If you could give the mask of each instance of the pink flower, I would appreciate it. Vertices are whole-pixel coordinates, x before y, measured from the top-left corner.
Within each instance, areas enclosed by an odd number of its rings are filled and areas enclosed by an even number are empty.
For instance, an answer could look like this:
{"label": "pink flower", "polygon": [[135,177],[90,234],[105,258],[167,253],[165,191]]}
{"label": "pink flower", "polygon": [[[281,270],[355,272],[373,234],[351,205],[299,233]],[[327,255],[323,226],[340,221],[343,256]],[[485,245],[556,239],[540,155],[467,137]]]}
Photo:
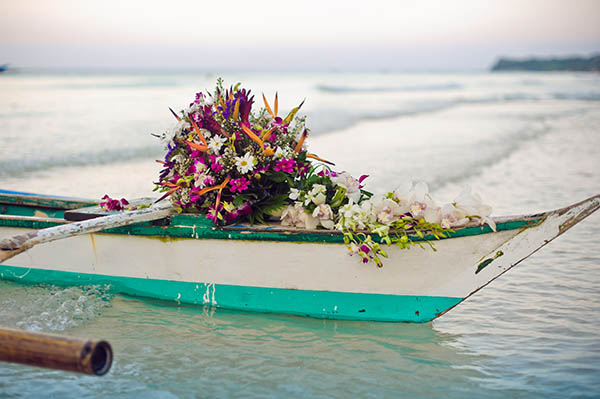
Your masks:
{"label": "pink flower", "polygon": [[220,213],[220,210],[222,210],[222,206],[220,203],[217,210],[214,205],[209,206],[206,218],[210,220],[216,225],[218,222],[220,216],[222,217]]}
{"label": "pink flower", "polygon": [[211,176],[207,176],[204,180],[203,182],[204,186],[211,186],[215,184],[215,180],[214,177]]}
{"label": "pink flower", "polygon": [[186,176],[192,175],[196,173],[196,168],[195,164],[192,164],[187,170],[185,174],[186,174]]}
{"label": "pink flower", "polygon": [[239,206],[240,207],[235,208],[230,212],[226,212],[225,215],[225,219],[226,223],[230,223],[232,222],[239,217],[251,214],[252,213],[252,209],[248,202],[247,201],[243,203]]}
{"label": "pink flower", "polygon": [[231,185],[231,192],[235,193],[236,191],[241,193],[241,192],[245,191],[248,187],[250,182],[249,182],[246,178],[242,177],[238,179],[232,179],[229,184]]}
{"label": "pink flower", "polygon": [[275,171],[282,171],[286,173],[292,173],[296,164],[296,160],[289,158],[291,159],[283,159],[276,161],[276,165],[274,168]]}
{"label": "pink flower", "polygon": [[111,198],[107,195],[101,198],[106,201],[104,201],[100,202],[100,205],[106,212],[111,211],[121,211],[125,210],[125,206],[129,205],[129,203],[124,197],[120,200],[113,199]]}
{"label": "pink flower", "polygon": [[202,118],[201,114],[197,112],[196,112],[191,115],[193,121],[197,124],[201,124]]}
{"label": "pink flower", "polygon": [[328,169],[324,169],[317,173],[318,175],[323,177],[324,176],[336,177],[337,175],[337,173]]}
{"label": "pink flower", "polygon": [[203,102],[204,102],[204,97],[205,97],[203,93],[201,92],[197,92],[195,98],[194,103],[199,104]]}
{"label": "pink flower", "polygon": [[359,184],[360,182],[359,188],[363,188],[365,186],[362,184],[363,180],[364,180],[368,177],[370,176],[368,175],[361,175],[359,179],[358,180]]}
{"label": "pink flower", "polygon": [[222,165],[221,166],[220,159],[222,157],[218,157],[214,155],[210,155],[211,169],[215,172],[217,173],[224,169]]}

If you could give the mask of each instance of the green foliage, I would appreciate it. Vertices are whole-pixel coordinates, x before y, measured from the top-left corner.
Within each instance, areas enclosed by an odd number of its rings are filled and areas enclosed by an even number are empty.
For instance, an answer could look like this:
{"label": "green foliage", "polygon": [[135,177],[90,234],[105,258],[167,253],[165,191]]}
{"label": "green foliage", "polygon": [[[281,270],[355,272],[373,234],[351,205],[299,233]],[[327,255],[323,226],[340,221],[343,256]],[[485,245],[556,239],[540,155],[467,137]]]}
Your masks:
{"label": "green foliage", "polygon": [[282,210],[286,207],[287,203],[288,195],[286,192],[281,194],[267,197],[268,198],[260,202],[254,204],[253,213],[249,215],[250,222],[253,224],[257,222],[264,224],[266,224],[265,220],[266,216]]}
{"label": "green foliage", "polygon": [[[443,238],[453,229],[447,229],[436,223],[429,223],[421,218],[414,218],[410,216],[404,216],[391,224],[390,226],[376,222],[367,230],[363,231],[351,228],[343,228],[344,240],[346,246],[351,253],[357,254],[362,258],[365,263],[371,260],[375,262],[378,267],[383,267],[383,262],[381,258],[387,258],[387,252],[383,249],[381,243],[390,246],[394,245],[401,249],[408,249],[415,245],[419,245],[424,250],[426,245],[434,251],[437,251],[431,240]],[[377,241],[372,238],[377,236]]]}

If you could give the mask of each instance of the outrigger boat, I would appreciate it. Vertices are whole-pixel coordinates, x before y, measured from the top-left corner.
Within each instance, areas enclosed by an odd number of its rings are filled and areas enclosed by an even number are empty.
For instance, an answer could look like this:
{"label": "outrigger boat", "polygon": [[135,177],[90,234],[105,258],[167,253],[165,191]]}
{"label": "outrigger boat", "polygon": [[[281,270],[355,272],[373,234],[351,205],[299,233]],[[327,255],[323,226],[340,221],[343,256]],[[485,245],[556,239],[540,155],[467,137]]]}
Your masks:
{"label": "outrigger boat", "polygon": [[[390,246],[385,266],[378,268],[345,254],[342,235],[328,230],[299,230],[274,224],[266,226],[236,225],[216,227],[202,215],[174,214],[166,208],[154,211],[154,220],[105,229],[101,221],[126,215],[106,215],[94,201],[5,191],[0,191],[0,242],[0,260],[0,279],[30,284],[48,284],[62,286],[99,284],[107,286],[115,293],[237,310],[288,314],[320,318],[400,322],[428,322],[440,316],[454,307],[595,211],[600,207],[600,194],[559,210],[524,216],[495,218],[496,233],[487,226],[469,225],[434,243],[436,251],[424,251],[416,247],[406,251]],[[8,247],[6,238],[16,236],[38,239],[45,229],[57,226],[77,227],[79,223],[97,223],[96,231],[42,243],[22,252]],[[135,216],[145,211],[128,212]],[[12,251],[10,256],[1,256]]]}

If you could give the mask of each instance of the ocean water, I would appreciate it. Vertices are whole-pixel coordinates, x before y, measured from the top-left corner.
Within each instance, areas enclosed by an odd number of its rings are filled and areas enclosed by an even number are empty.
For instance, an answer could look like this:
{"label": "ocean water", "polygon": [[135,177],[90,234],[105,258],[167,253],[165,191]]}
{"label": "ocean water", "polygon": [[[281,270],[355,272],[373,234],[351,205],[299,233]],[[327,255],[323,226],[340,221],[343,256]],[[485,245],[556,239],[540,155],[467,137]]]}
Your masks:
{"label": "ocean water", "polygon": [[[110,340],[115,351],[115,362],[109,375],[99,378],[0,363],[0,398],[59,397],[177,398],[182,397],[332,398],[361,397],[600,398],[600,214],[594,214],[447,314],[428,324],[376,323],[323,320],[195,307],[108,294],[105,287],[56,288],[0,282],[0,325]],[[303,100],[311,131],[309,149],[355,175],[368,173],[367,188],[376,192],[393,189],[406,178],[428,181],[435,199],[451,201],[467,183],[494,207],[494,215],[521,214],[558,208],[600,193],[600,74],[283,73],[229,73],[221,76],[229,83],[242,82],[258,96],[279,93],[280,109],[287,110]],[[107,194],[132,198],[151,195],[162,149],[151,133],[160,133],[174,122],[167,108],[180,109],[192,100],[196,91],[213,88],[216,73],[56,73],[28,71],[0,76],[0,188],[94,198]]]}

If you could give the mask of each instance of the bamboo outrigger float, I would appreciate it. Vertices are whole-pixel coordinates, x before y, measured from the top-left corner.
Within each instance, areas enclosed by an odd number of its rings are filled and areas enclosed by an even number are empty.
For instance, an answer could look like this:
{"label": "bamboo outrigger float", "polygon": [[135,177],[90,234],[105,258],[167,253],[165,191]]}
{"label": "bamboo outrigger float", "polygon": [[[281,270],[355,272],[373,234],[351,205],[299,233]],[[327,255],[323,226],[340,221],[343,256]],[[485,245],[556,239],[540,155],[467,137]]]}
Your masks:
{"label": "bamboo outrigger float", "polygon": [[[434,243],[436,251],[423,251],[418,248],[403,251],[393,246],[388,249],[389,258],[382,269],[345,255],[342,235],[328,230],[297,230],[276,225],[262,226],[239,225],[216,227],[203,216],[190,214],[173,214],[165,207],[154,209],[156,218],[108,229],[102,222],[113,216],[104,216],[81,222],[72,221],[102,215],[91,201],[0,191],[0,241],[0,260],[3,252],[6,260],[0,262],[0,279],[32,284],[77,285],[106,284],[112,292],[229,309],[299,315],[321,318],[405,322],[428,322],[440,316],[588,216],[600,207],[600,194],[559,210],[524,216],[494,218],[498,229],[495,233],[487,226],[467,226]],[[21,236],[35,241],[42,234],[36,231],[57,226],[80,234],[50,242],[38,241],[21,253],[9,237]],[[92,223],[104,230],[91,233],[80,226],[87,226]]]}
{"label": "bamboo outrigger float", "polygon": [[93,375],[102,376],[110,370],[112,363],[113,355],[111,346],[107,341],[99,340],[82,339],[36,332],[0,327],[0,362],[10,362]]}

